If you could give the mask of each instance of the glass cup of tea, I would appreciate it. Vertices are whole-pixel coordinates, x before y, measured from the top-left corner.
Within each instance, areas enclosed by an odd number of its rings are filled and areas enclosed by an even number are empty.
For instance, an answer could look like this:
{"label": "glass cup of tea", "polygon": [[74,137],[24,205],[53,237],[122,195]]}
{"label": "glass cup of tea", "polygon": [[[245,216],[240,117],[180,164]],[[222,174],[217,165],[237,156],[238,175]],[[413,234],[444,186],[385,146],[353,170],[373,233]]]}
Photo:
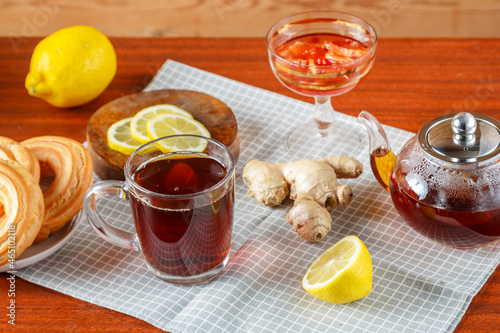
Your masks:
{"label": "glass cup of tea", "polygon": [[[140,147],[128,158],[124,169],[125,181],[117,181],[111,180],[99,182],[89,188],[84,198],[84,208],[90,224],[98,235],[115,245],[140,251],[149,270],[161,279],[172,283],[188,285],[205,282],[213,278],[225,267],[229,256],[234,210],[234,159],[228,148],[214,139],[191,135],[177,135],[158,139]],[[97,200],[104,196],[119,197],[129,201],[135,226],[136,233],[130,233],[113,227],[102,218],[97,209]]]}

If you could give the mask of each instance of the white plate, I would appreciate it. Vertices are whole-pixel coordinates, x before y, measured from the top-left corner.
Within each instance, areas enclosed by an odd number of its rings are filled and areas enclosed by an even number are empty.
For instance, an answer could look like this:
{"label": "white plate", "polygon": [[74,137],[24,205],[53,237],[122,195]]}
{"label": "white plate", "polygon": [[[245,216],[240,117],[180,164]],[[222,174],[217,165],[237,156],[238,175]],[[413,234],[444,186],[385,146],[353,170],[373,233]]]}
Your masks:
{"label": "white plate", "polygon": [[[20,269],[40,261],[51,255],[61,248],[70,238],[77,228],[83,217],[83,212],[80,210],[66,225],[55,233],[50,235],[48,239],[37,243],[34,243],[25,250],[15,261],[15,270]],[[6,264],[0,267],[0,272],[12,271],[10,264]]]}

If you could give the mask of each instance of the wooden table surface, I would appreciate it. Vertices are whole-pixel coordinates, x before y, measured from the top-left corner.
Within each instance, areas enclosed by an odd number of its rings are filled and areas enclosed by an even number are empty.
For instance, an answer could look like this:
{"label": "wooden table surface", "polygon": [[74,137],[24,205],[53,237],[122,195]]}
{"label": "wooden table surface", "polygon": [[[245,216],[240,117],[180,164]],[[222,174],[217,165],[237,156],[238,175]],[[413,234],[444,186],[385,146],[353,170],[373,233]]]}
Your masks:
{"label": "wooden table surface", "polygon": [[[291,93],[275,79],[268,64],[264,38],[203,38],[112,38],[118,56],[118,69],[115,79],[101,97],[86,105],[68,110],[54,108],[43,101],[29,96],[24,87],[24,80],[28,71],[31,53],[39,38],[0,38],[0,135],[20,140],[39,135],[61,135],[84,141],[86,125],[90,116],[102,105],[118,97],[142,90],[166,59],[171,59],[265,89],[308,101],[312,99]],[[452,39],[434,38],[406,39],[380,39],[376,63],[365,81],[353,91],[333,99],[333,108],[356,117],[363,108],[373,113],[382,123],[415,132],[428,120],[443,114],[458,111],[474,111],[500,119],[500,39]],[[17,278],[15,282],[16,331],[125,332],[140,330],[155,332],[159,330],[143,321],[88,303]],[[500,330],[500,270],[499,266],[473,300],[455,332],[491,332]],[[13,329],[7,323],[8,289],[7,273],[0,275],[0,303],[1,325],[3,331]]]}

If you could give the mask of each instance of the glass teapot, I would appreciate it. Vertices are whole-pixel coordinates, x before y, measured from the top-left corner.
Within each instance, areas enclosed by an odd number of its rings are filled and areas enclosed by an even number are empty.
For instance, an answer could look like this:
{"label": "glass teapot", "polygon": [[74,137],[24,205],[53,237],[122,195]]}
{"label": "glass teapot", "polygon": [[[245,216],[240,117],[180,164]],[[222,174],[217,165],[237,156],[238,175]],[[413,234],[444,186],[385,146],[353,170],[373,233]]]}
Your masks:
{"label": "glass teapot", "polygon": [[369,153],[372,171],[382,186],[390,192],[394,205],[401,216],[414,230],[437,243],[454,248],[470,248],[482,246],[500,240],[500,122],[488,116],[468,113],[448,114],[429,121],[403,147],[398,157],[392,152],[386,135],[381,125],[370,113],[363,111],[358,117],[358,121],[367,128],[370,141]]}

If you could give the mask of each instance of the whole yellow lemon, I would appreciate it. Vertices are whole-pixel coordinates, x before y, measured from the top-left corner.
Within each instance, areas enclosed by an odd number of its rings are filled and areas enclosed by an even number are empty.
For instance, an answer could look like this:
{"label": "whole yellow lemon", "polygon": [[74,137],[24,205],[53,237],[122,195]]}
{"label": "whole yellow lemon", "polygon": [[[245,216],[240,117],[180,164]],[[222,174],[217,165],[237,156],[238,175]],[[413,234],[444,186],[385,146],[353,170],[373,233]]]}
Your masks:
{"label": "whole yellow lemon", "polygon": [[98,30],[92,27],[80,25],[61,29],[41,40],[35,48],[31,59],[30,70],[26,78],[25,86],[30,95],[43,99],[55,107],[68,108],[82,105],[98,97],[106,88],[115,76],[117,67],[116,54],[113,46],[106,36]]}

